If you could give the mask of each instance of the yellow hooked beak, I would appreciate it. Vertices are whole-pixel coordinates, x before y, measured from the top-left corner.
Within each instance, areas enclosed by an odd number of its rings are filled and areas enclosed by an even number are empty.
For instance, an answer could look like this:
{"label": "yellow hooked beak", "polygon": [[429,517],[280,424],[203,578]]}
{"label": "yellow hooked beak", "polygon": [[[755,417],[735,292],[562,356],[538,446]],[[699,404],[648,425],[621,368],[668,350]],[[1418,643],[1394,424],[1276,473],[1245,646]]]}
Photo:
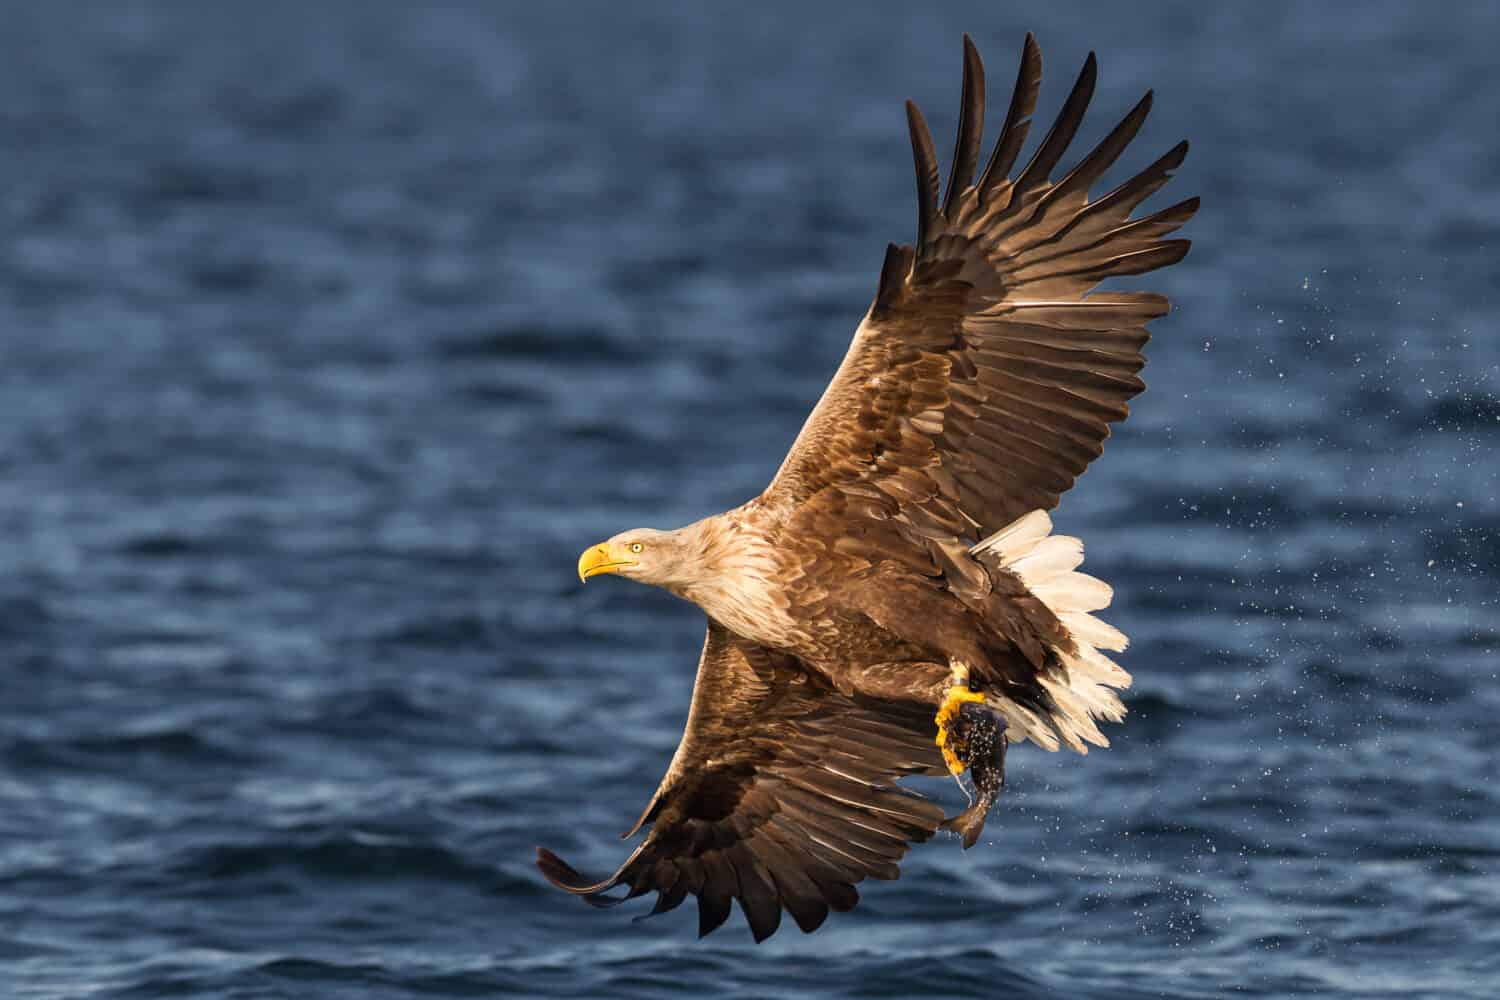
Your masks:
{"label": "yellow hooked beak", "polygon": [[602,543],[586,550],[579,559],[578,568],[580,581],[584,581],[593,576],[610,573],[617,573],[623,568],[636,565],[637,561],[622,554],[618,548],[607,543]]}

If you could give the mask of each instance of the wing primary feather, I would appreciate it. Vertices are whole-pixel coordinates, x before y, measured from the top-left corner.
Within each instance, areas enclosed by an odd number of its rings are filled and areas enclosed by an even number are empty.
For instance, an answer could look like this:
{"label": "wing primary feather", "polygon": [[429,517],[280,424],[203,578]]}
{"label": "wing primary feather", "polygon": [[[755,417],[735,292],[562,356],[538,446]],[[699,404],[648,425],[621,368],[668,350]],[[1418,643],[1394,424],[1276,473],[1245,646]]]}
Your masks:
{"label": "wing primary feather", "polygon": [[619,836],[621,840],[627,840],[639,832],[644,825],[653,818],[661,796],[660,787],[643,810],[634,824]]}
{"label": "wing primary feather", "polygon": [[853,909],[857,905],[859,898],[858,892],[852,884],[834,881],[826,882],[818,880],[818,884],[824,895],[825,900],[832,909],[839,912],[846,912]]}
{"label": "wing primary feather", "polygon": [[994,186],[1004,181],[1012,168],[1029,131],[1030,117],[1034,112],[1040,87],[1042,66],[1040,51],[1033,34],[1028,32],[1025,39],[1022,56],[1011,100],[999,139],[977,187],[982,196],[987,196]]}
{"label": "wing primary feather", "polygon": [[983,63],[970,36],[966,32],[963,37],[964,55],[964,70],[961,103],[961,112],[947,187],[942,207],[943,215],[951,218],[951,209],[957,195],[972,183],[981,146],[986,94]]}
{"label": "wing primary feather", "polygon": [[940,178],[932,138],[926,122],[916,104],[908,99],[906,107],[914,160],[918,202],[917,255],[921,256],[926,247],[928,238],[937,219]]}
{"label": "wing primary feather", "polygon": [[1094,53],[1090,52],[1072,90],[1048,133],[1017,180],[1016,187],[1022,190],[1046,182],[1058,162],[1076,134],[1093,95],[1097,78],[1097,61]]}
{"label": "wing primary feather", "polygon": [[699,937],[705,936],[723,924],[730,914],[732,901],[739,893],[739,879],[735,867],[722,850],[710,850],[701,857],[705,872],[704,884],[698,896],[699,906]]}
{"label": "wing primary feather", "polygon": [[1113,257],[1081,273],[1103,277],[1124,276],[1144,273],[1176,263],[1186,255],[1192,243],[1186,239],[1164,240],[1149,248]]}
{"label": "wing primary feather", "polygon": [[1176,203],[1115,232],[1129,231],[1135,224],[1171,224],[1175,228],[1187,222],[1199,209],[1202,199],[1198,196],[1194,196]]}
{"label": "wing primary feather", "polygon": [[699,929],[699,938],[705,937],[724,923],[729,917],[731,910],[731,897],[720,892],[715,888],[705,887],[698,895]]}
{"label": "wing primary feather", "polygon": [[815,883],[803,876],[810,891],[801,891],[800,884],[793,888],[783,881],[784,876],[780,871],[775,874],[783,905],[793,917],[802,933],[811,933],[819,928],[825,921],[830,911],[827,903],[823,900]]}
{"label": "wing primary feather", "polygon": [[874,308],[878,311],[890,309],[897,305],[907,277],[911,272],[914,259],[912,247],[889,243],[883,263]]}
{"label": "wing primary feather", "polygon": [[1051,246],[1052,250],[1044,255],[1028,255],[1025,268],[1033,268],[1040,264],[1099,249],[1109,243],[1140,234],[1149,237],[1163,236],[1177,229],[1191,218],[1199,208],[1200,198],[1192,197],[1149,215],[1096,233],[1086,238],[1088,242],[1081,246],[1069,244],[1068,237],[1085,230],[1084,226],[1093,221],[1092,206],[1084,211],[1054,236],[1038,246]]}
{"label": "wing primary feather", "polygon": [[809,857],[774,828],[767,828],[765,840],[756,850],[774,885],[777,897],[804,933],[810,933],[818,928],[827,918],[829,910],[817,885],[807,873],[807,867],[817,867],[817,859]]}
{"label": "wing primary feather", "polygon": [[670,887],[659,892],[657,900],[651,911],[635,918],[635,923],[674,909],[684,902],[688,894],[688,888],[684,880],[679,880]]}
{"label": "wing primary feather", "polygon": [[1087,192],[1088,188],[1111,166],[1136,135],[1149,114],[1153,104],[1153,92],[1149,90],[1106,137],[1081,161],[1041,200],[1043,204],[1064,198],[1078,191]]}
{"label": "wing primary feather", "polygon": [[[619,884],[620,880],[620,870],[607,879],[592,882],[550,850],[537,846],[537,865],[544,876],[557,887],[578,895],[597,895]],[[622,866],[621,871],[631,862],[627,861],[626,866]],[[634,853],[630,860],[634,860]]]}
{"label": "wing primary feather", "polygon": [[1188,140],[1183,140],[1135,176],[1125,181],[1090,205],[1087,210],[1089,214],[1108,210],[1123,220],[1142,201],[1161,187],[1169,178],[1170,172],[1182,164],[1189,148]]}
{"label": "wing primary feather", "polygon": [[752,851],[742,843],[735,853],[734,862],[740,885],[739,902],[756,942],[760,943],[773,934],[780,925],[781,907],[778,895],[770,875]]}

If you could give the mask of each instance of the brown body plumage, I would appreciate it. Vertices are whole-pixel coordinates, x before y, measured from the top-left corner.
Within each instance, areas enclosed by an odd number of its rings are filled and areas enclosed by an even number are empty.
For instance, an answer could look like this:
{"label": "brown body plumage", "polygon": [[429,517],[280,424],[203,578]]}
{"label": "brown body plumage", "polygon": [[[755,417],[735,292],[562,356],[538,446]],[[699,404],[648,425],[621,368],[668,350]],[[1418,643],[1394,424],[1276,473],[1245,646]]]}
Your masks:
{"label": "brown body plumage", "polygon": [[[966,36],[962,117],[945,196],[922,115],[908,103],[919,206],[917,242],[888,248],[875,299],[837,373],[765,493],[741,507],[674,532],[629,531],[585,553],[579,573],[616,572],[664,587],[704,608],[709,624],[686,731],[666,776],[632,832],[652,824],[644,841],[611,878],[590,882],[545,849],[538,864],[554,883],[601,905],[656,890],[658,912],[697,895],[704,934],[723,922],[737,897],[758,941],[776,929],[783,907],[805,931],[858,899],[853,885],[866,876],[893,878],[908,844],[926,839],[945,822],[934,804],[892,783],[903,775],[944,773],[934,713],[958,679],[965,696],[996,712],[1010,741],[1028,738],[1048,748],[1108,745],[1093,719],[1124,717],[1115,689],[1130,677],[1097,650],[1123,648],[1124,637],[1087,613],[1109,603],[1109,587],[1074,571],[1083,556],[1077,540],[1052,535],[1046,514],[1093,458],[1138,391],[1146,322],[1168,311],[1164,297],[1143,292],[1093,292],[1103,278],[1146,272],[1181,259],[1189,243],[1162,239],[1194,214],[1196,198],[1132,221],[1130,213],[1165,182],[1187,152],[1184,142],[1113,191],[1091,202],[1087,190],[1123,151],[1147,115],[1150,94],[1064,178],[1049,179],[1080,124],[1095,83],[1092,54],[1056,121],[1025,168],[1010,176],[1030,125],[1040,79],[1040,52],[1028,35],[1014,94],[992,157],[976,179],[984,101],[983,66]],[[947,822],[975,841],[991,798]]]}

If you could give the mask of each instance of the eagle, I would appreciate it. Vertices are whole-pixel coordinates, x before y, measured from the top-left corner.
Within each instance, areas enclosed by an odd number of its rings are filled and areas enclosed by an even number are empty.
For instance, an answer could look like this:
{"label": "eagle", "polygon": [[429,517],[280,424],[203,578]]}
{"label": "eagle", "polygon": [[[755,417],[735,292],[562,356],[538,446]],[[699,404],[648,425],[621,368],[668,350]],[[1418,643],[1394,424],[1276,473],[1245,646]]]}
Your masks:
{"label": "eagle", "polygon": [[[617,870],[604,879],[587,878],[543,847],[536,862],[550,882],[601,907],[655,891],[654,915],[697,897],[700,936],[722,925],[736,899],[757,943],[777,931],[784,910],[805,933],[856,904],[863,878],[895,879],[907,849],[947,828],[972,847],[1003,785],[1006,746],[1026,739],[1048,750],[1109,745],[1097,720],[1122,721],[1130,675],[1105,654],[1126,648],[1126,636],[1094,615],[1113,597],[1108,584],[1080,572],[1082,542],[1053,532],[1049,515],[1141,391],[1148,322],[1170,311],[1165,296],[1141,291],[1095,291],[1103,279],[1146,273],[1182,260],[1190,241],[1166,238],[1196,213],[1197,197],[1130,218],[1186,158],[1185,140],[1108,193],[1092,199],[1089,191],[1135,137],[1152,105],[1149,91],[1076,166],[1052,179],[1096,89],[1096,58],[1090,54],[1053,124],[1020,171],[1012,173],[1031,126],[1041,78],[1040,48],[1027,34],[1012,97],[991,156],[977,177],[985,103],[984,69],[972,39],[964,35],[961,113],[946,189],[923,115],[907,101],[918,207],[915,243],[888,246],[874,297],[843,360],[767,489],[741,506],[672,531],[628,530],[582,552],[579,578],[613,574],[663,588],[703,609],[707,628],[683,737],[660,784],[625,838],[650,829]],[[958,777],[970,804],[954,817],[897,781],[907,775]]]}

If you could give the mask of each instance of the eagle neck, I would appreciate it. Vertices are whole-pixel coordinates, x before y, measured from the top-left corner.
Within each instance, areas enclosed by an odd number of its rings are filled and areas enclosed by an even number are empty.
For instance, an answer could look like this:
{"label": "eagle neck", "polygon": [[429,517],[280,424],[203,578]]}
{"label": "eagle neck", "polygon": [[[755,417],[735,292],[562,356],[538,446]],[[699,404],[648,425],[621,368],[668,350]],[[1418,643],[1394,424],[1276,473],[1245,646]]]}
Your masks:
{"label": "eagle neck", "polygon": [[685,543],[691,546],[695,556],[691,578],[671,589],[680,596],[698,605],[708,615],[744,638],[775,647],[784,645],[785,632],[773,584],[776,575],[771,546],[745,515],[742,508],[695,523],[683,529]]}

